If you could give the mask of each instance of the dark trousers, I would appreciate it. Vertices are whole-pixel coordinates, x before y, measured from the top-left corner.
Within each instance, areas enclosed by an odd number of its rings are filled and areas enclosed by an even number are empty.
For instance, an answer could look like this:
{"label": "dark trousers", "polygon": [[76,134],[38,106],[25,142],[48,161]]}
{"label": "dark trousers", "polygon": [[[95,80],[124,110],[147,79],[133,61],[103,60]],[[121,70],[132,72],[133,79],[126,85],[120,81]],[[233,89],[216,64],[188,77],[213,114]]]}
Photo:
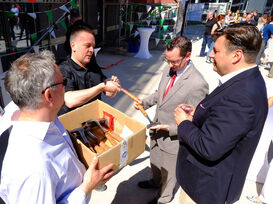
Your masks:
{"label": "dark trousers", "polygon": [[266,47],[267,41],[268,40],[263,40],[261,46],[260,50],[256,58],[256,64],[259,65],[261,64],[261,58],[263,54]]}
{"label": "dark trousers", "polygon": [[211,39],[212,39],[211,35],[203,35],[203,39],[202,46],[200,53],[200,56],[205,56],[206,45],[207,45],[209,49],[211,44]]}

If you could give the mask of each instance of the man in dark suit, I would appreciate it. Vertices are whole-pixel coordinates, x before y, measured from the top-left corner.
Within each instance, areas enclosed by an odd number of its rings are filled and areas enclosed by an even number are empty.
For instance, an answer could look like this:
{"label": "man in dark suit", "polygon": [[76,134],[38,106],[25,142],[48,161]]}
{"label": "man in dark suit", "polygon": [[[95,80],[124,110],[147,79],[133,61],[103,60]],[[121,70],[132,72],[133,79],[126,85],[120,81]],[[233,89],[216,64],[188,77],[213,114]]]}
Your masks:
{"label": "man in dark suit", "polygon": [[256,27],[256,23],[254,19],[253,20],[253,15],[250,13],[248,14],[247,15],[245,23],[255,25]]}
{"label": "man in dark suit", "polygon": [[267,114],[268,110],[266,90],[264,81],[255,62],[256,56],[259,51],[261,44],[261,37],[257,28],[251,25],[243,24],[236,24],[227,28],[218,34],[213,50],[209,56],[214,59],[214,70],[221,76],[220,81],[220,85],[209,95],[188,115],[178,106],[175,111],[175,120],[178,125],[178,137],[180,144],[177,162],[176,174],[178,182],[182,188],[180,200],[181,203],[216,204],[229,204],[234,202],[239,199],[245,179],[248,168],[261,134]]}
{"label": "man in dark suit", "polygon": [[150,133],[151,138],[150,143],[150,156],[152,175],[152,179],[147,181],[142,181],[138,183],[139,187],[146,189],[149,188],[158,187],[159,191],[158,196],[149,202],[149,204],[158,203],[169,203],[173,198],[175,187],[178,186],[175,175],[175,168],[179,145],[177,138],[177,128],[173,116],[175,107],[181,103],[187,103],[193,105],[197,105],[208,93],[208,84],[190,60],[192,47],[192,43],[188,38],[180,36],[181,37],[174,38],[167,46],[165,59],[169,66],[166,66],[163,72],[161,80],[157,91],[143,100],[142,103],[144,110],[152,106],[157,105],[154,122],[159,122],[160,124],[152,127]]}

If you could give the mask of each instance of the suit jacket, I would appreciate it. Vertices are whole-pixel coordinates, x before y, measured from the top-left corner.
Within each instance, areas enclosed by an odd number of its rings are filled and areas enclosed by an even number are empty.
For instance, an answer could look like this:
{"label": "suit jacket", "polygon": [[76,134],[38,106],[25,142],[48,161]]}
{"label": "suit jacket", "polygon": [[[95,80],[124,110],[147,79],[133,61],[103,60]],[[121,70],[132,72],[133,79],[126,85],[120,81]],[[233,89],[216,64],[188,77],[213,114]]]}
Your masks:
{"label": "suit jacket", "polygon": [[188,121],[181,122],[178,127],[178,136],[180,143],[176,171],[177,179],[184,190],[193,200],[199,204],[209,204],[213,203],[217,204],[232,203],[239,199],[245,179],[248,168],[261,134],[267,114],[268,108],[266,90],[264,81],[257,67],[238,74],[216,89],[202,101],[197,107],[192,122]]}
{"label": "suit jacket", "polygon": [[208,85],[198,70],[194,66],[192,63],[188,68],[180,77],[175,83],[166,96],[163,101],[163,96],[169,80],[171,78],[169,74],[169,67],[166,67],[163,71],[162,77],[157,91],[148,97],[144,99],[142,103],[146,109],[154,105],[157,105],[154,122],[158,122],[161,124],[166,124],[170,126],[169,132],[160,130],[158,131],[150,131],[151,135],[151,139],[155,139],[161,149],[169,153],[174,154],[178,154],[179,143],[177,137],[177,126],[174,120],[174,110],[178,105],[182,103],[191,104],[195,106],[208,94]]}

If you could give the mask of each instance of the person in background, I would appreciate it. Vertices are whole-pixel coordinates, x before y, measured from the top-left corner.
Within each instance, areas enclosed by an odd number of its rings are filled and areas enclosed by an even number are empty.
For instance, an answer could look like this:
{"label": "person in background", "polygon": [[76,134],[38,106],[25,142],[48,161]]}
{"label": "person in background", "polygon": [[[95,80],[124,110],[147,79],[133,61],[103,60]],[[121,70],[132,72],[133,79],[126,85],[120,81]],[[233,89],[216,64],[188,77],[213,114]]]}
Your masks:
{"label": "person in background", "polygon": [[239,199],[245,180],[248,168],[260,138],[268,111],[268,106],[266,89],[264,80],[255,61],[256,56],[259,51],[262,39],[258,30],[255,26],[246,24],[234,24],[217,33],[217,39],[210,55],[213,59],[214,70],[221,76],[218,87],[203,100],[190,112],[186,112],[180,107],[187,104],[180,104],[175,110],[175,120],[178,127],[178,137],[180,144],[177,162],[176,173],[178,182],[182,188],[180,200],[180,204],[209,204],[213,203],[222,204],[231,204]]}
{"label": "person in background", "polygon": [[249,13],[250,14],[247,14],[246,18],[245,23],[253,25],[255,25],[255,21],[253,19],[253,15]]}
{"label": "person in background", "polygon": [[256,61],[256,62],[259,66],[261,63],[261,57],[263,56],[265,48],[266,48],[267,42],[271,36],[272,34],[273,36],[273,24],[269,23],[272,21],[270,16],[269,16],[266,14],[262,16],[262,20],[264,24],[262,36],[262,43],[260,51],[257,56]]}
{"label": "person in background", "polygon": [[254,25],[257,26],[258,24],[259,19],[259,15],[257,10],[253,10],[253,19],[255,23]]}
{"label": "person in background", "polygon": [[14,102],[20,109],[20,114],[17,121],[13,121],[2,166],[0,192],[0,196],[6,203],[15,204],[60,203],[88,203],[91,195],[91,191],[97,186],[109,180],[114,171],[112,170],[113,164],[109,164],[100,170],[98,168],[98,160],[95,156],[87,171],[83,164],[79,161],[68,133],[57,117],[58,112],[64,103],[64,88],[66,82],[54,60],[53,54],[49,51],[44,51],[38,54],[27,54],[22,56],[13,62],[5,78],[5,87]]}
{"label": "person in background", "polygon": [[19,15],[19,11],[17,7],[16,8],[15,4],[12,4],[11,10],[10,11],[14,13],[14,15],[16,18],[16,20]]}
{"label": "person in background", "polygon": [[245,11],[242,15],[240,23],[244,23],[246,21],[247,13]]}
{"label": "person in background", "polygon": [[206,61],[207,63],[211,63],[213,62],[211,58],[209,58],[209,54],[212,50],[215,42],[215,40],[213,36],[215,32],[218,32],[223,29],[224,25],[225,17],[225,15],[221,14],[217,16],[216,19],[216,23],[213,25],[211,33],[212,37],[212,41],[209,51],[207,53]]}
{"label": "person in background", "polygon": [[231,10],[227,10],[226,12],[225,19],[225,26],[227,26],[233,23],[235,22],[233,21],[235,20],[231,19]]}
{"label": "person in background", "polygon": [[[158,195],[147,204],[169,203],[173,198],[175,189],[177,191],[177,181],[175,175],[175,169],[179,143],[177,139],[177,128],[173,116],[173,112],[176,106],[181,103],[188,103],[194,105],[198,104],[208,93],[208,84],[190,60],[192,48],[192,43],[188,38],[182,36],[174,38],[167,46],[166,52],[166,61],[168,65],[164,69],[160,83],[157,91],[143,100],[141,104],[146,109],[155,105],[157,106],[154,121],[160,124],[150,127],[150,158],[152,175],[152,179],[144,181],[140,181],[137,185],[141,188],[146,189],[154,188],[159,190]],[[133,104],[137,110],[138,108],[138,103]]]}
{"label": "person in background", "polygon": [[234,18],[235,23],[239,23],[241,21],[240,14],[240,10],[238,9],[237,8]]}
{"label": "person in background", "polygon": [[213,15],[214,17],[215,18],[216,18],[218,14],[218,10],[215,10]]}
{"label": "person in background", "polygon": [[10,16],[8,19],[9,23],[9,27],[11,34],[13,40],[17,39],[16,38],[14,30],[14,26],[17,24],[17,20],[19,13],[18,9],[15,7],[15,3],[14,5],[13,3],[10,11],[14,14],[14,16]]}
{"label": "person in background", "polygon": [[230,20],[231,18],[231,24],[234,24],[235,22],[235,12],[232,12],[231,15]]}
{"label": "person in background", "polygon": [[214,17],[213,18],[213,13],[212,11],[207,14],[207,21],[205,25],[205,31],[203,35],[203,40],[201,49],[200,53],[200,57],[206,56],[205,55],[206,46],[210,47],[211,41],[211,30],[216,21]]}

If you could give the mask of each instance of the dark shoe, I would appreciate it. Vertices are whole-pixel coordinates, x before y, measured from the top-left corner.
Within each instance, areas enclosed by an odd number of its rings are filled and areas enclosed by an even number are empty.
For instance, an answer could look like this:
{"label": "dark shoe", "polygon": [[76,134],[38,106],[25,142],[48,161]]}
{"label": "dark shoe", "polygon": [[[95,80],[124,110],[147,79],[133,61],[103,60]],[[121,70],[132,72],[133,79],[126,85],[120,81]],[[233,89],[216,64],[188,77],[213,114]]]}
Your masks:
{"label": "dark shoe", "polygon": [[155,197],[155,198],[147,203],[148,204],[164,204],[162,203],[157,201],[157,197]]}
{"label": "dark shoe", "polygon": [[107,188],[108,187],[104,184],[101,185],[94,189],[97,191],[102,192],[106,190]]}
{"label": "dark shoe", "polygon": [[141,188],[146,189],[158,189],[159,187],[154,184],[151,180],[145,180],[147,181],[142,181],[138,182],[138,186]]}

